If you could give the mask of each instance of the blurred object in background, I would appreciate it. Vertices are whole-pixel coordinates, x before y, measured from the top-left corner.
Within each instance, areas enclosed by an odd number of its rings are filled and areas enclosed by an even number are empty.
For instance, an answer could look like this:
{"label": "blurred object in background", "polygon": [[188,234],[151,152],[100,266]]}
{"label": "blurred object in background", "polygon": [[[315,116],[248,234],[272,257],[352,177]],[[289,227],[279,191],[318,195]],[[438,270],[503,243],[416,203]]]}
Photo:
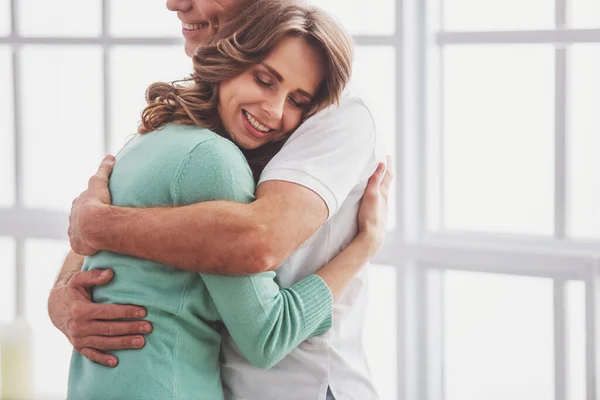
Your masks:
{"label": "blurred object in background", "polygon": [[30,326],[23,320],[18,320],[10,324],[6,324],[0,325],[0,399],[15,400],[32,400],[33,394],[31,378],[32,374],[32,363],[33,359],[32,355],[31,338],[32,338]]}

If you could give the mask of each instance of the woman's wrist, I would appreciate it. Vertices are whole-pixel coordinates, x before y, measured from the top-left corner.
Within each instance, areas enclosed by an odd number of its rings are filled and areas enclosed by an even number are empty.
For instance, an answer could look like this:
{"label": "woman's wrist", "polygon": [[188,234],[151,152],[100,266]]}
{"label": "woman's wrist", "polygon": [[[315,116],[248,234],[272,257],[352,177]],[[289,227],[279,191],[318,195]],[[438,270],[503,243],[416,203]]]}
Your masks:
{"label": "woman's wrist", "polygon": [[360,231],[357,235],[354,240],[355,243],[363,248],[369,259],[371,259],[378,251],[381,246],[381,241],[376,233],[365,231]]}

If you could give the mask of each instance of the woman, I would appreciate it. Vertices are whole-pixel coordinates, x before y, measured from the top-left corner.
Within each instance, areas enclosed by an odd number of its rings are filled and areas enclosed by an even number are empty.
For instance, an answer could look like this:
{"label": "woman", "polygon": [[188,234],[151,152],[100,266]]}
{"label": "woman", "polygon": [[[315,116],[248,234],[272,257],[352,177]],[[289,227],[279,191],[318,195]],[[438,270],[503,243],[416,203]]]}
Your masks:
{"label": "woman", "polygon": [[[200,48],[194,57],[194,71],[190,85],[153,84],[147,91],[148,106],[143,112],[138,134],[120,153],[109,182],[114,205],[146,207],[182,205],[218,199],[245,202],[253,201],[254,179],[288,136],[308,115],[338,100],[351,75],[351,41],[322,10],[295,1],[263,0],[252,5],[242,16],[223,28],[219,38]],[[176,270],[164,265],[115,253],[101,252],[86,258],[83,269],[113,267],[116,276],[108,286],[95,288],[94,301],[145,305],[154,328],[142,351],[119,352],[120,366],[112,370],[93,363],[74,351],[72,358],[69,385],[69,399],[223,399],[219,374],[220,322],[224,323],[244,355],[254,364],[268,369],[308,337],[322,333],[331,326],[332,301],[380,246],[381,233],[362,229],[360,234],[348,248],[320,270],[287,289],[280,290],[274,281],[275,272],[246,276],[211,276]],[[368,217],[368,210],[359,217],[363,228]]]}

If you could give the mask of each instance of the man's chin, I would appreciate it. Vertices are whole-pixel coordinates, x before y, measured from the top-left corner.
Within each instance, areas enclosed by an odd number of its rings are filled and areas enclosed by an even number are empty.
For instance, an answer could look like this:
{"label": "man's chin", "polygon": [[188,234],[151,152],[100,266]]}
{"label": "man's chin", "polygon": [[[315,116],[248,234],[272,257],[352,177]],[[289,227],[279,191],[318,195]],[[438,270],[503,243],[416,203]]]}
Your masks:
{"label": "man's chin", "polygon": [[195,53],[198,46],[197,44],[193,44],[186,41],[184,47],[185,52],[187,56],[192,57]]}

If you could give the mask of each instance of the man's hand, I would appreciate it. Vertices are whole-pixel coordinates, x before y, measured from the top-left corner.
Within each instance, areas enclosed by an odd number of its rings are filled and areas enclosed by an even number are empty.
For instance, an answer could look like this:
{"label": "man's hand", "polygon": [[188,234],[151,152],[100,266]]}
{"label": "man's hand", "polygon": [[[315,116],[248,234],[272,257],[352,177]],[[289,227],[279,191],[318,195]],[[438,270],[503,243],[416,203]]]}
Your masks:
{"label": "man's hand", "polygon": [[151,332],[152,326],[148,321],[116,321],[122,319],[135,319],[145,317],[146,313],[144,308],[132,305],[100,304],[93,303],[91,299],[91,287],[99,285],[103,285],[109,282],[113,276],[113,270],[95,270],[76,272],[66,284],[58,284],[52,289],[48,302],[48,313],[54,325],[63,332],[77,351],[92,361],[114,368],[118,362],[117,358],[104,352],[108,350],[135,349],[142,348],[145,342],[144,337],[139,335]]}
{"label": "man's hand", "polygon": [[98,250],[89,245],[89,239],[86,235],[95,222],[93,217],[98,209],[105,207],[111,204],[111,198],[108,184],[110,175],[115,162],[115,158],[109,155],[104,158],[95,175],[90,178],[87,189],[83,192],[73,201],[69,221],[69,226],[68,233],[72,250],[76,253],[84,256],[96,254]]}

